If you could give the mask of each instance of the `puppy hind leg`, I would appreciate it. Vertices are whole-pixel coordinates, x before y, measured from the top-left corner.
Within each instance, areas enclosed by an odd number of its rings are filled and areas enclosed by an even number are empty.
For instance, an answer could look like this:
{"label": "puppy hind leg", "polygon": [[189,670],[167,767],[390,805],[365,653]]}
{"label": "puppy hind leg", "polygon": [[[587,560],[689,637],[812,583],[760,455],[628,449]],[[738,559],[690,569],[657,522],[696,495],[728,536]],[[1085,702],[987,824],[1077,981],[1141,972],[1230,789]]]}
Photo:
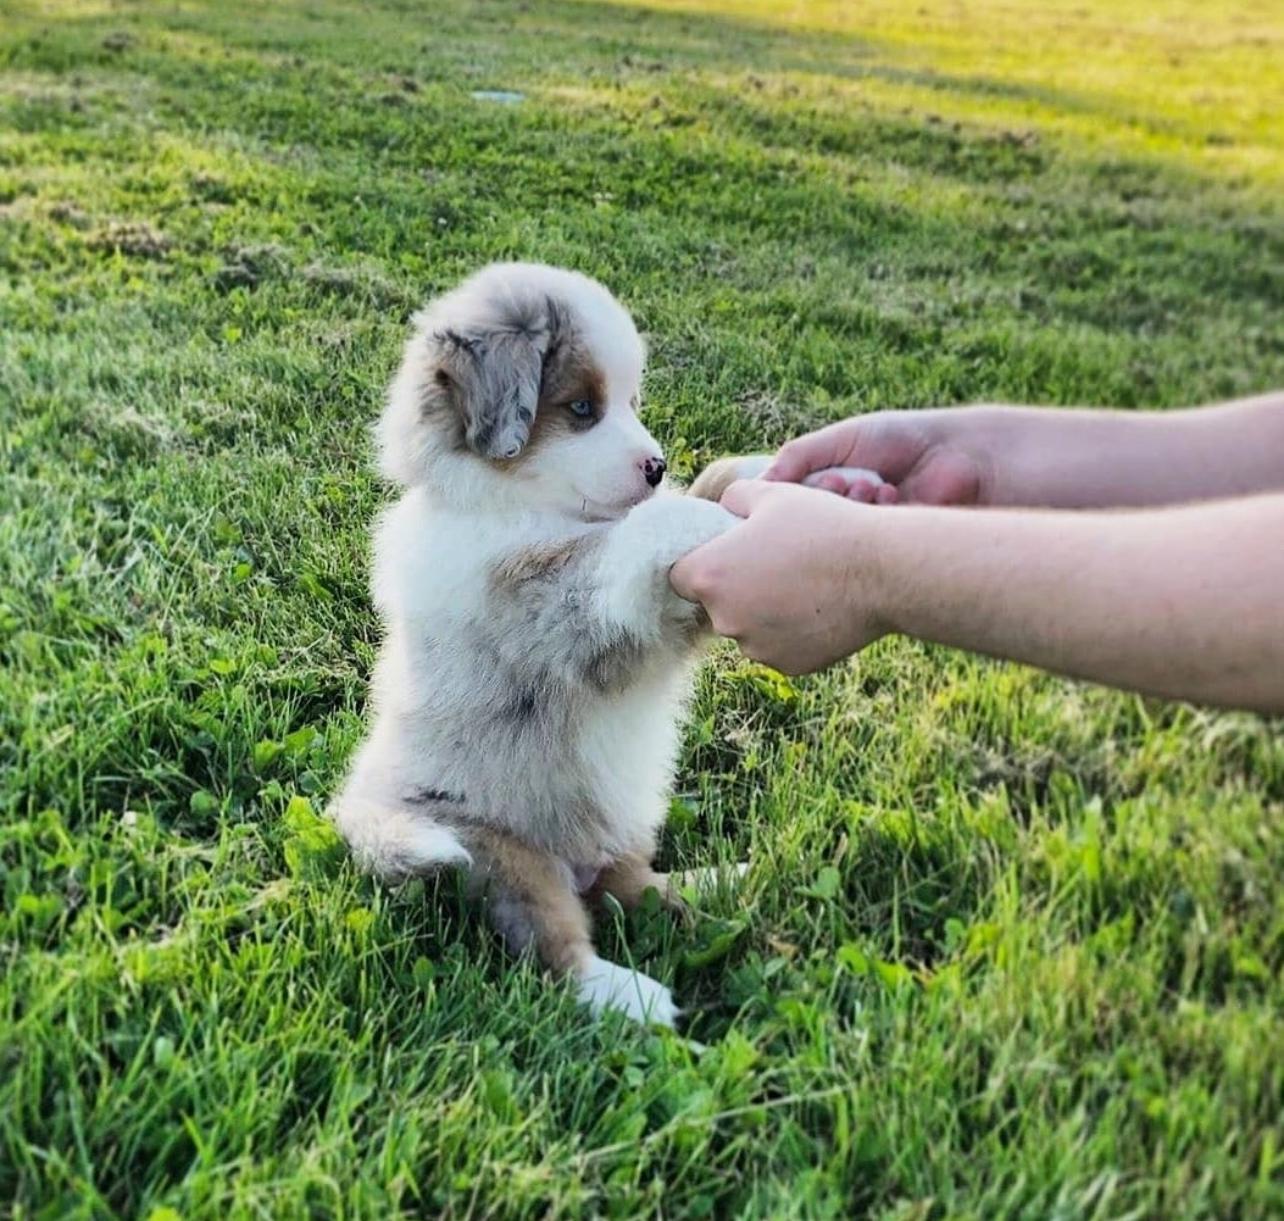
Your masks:
{"label": "puppy hind leg", "polygon": [[679,876],[655,871],[646,857],[639,854],[627,854],[605,867],[598,876],[589,894],[592,899],[599,901],[607,893],[628,911],[639,906],[648,890],[653,889],[658,893],[662,906],[689,924],[693,918],[690,909],[679,893],[681,882]]}
{"label": "puppy hind leg", "polygon": [[735,888],[747,873],[750,866],[746,862],[725,866],[705,866],[679,872],[667,873],[656,872],[641,855],[627,855],[608,866],[599,874],[589,895],[597,900],[608,893],[626,909],[637,907],[648,889],[653,888],[659,893],[662,905],[689,924],[695,918],[683,892],[693,890],[699,894],[717,891],[721,887]]}
{"label": "puppy hind leg", "polygon": [[714,890],[723,885],[735,888],[747,874],[750,867],[748,862],[741,862],[725,866],[718,865],[699,867],[666,876],[670,879],[670,885],[678,889],[693,889],[699,892]]}
{"label": "puppy hind leg", "polygon": [[679,1012],[667,987],[643,974],[601,959],[592,945],[588,914],[575,891],[573,876],[563,863],[500,832],[482,831],[470,836],[473,853],[492,884],[491,915],[511,948],[520,951],[530,946],[555,973],[575,979],[580,1000],[598,1014],[606,1009],[619,1010],[635,1020],[673,1026]]}

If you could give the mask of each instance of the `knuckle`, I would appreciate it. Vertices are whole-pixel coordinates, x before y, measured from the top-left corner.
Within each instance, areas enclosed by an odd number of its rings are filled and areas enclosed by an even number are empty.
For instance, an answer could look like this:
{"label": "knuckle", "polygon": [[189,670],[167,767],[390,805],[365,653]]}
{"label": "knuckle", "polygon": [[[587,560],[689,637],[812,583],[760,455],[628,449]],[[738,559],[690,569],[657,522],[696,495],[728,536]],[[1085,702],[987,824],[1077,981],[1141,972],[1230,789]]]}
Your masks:
{"label": "knuckle", "polygon": [[738,631],[735,616],[726,614],[719,607],[709,607],[710,622],[717,635],[733,639],[738,638]]}
{"label": "knuckle", "polygon": [[715,560],[704,560],[696,565],[693,582],[693,587],[699,592],[713,598],[719,593],[724,583],[722,565]]}
{"label": "knuckle", "polygon": [[703,605],[708,609],[715,598],[713,589],[700,573],[696,572],[690,575],[684,583],[685,591],[691,599]]}

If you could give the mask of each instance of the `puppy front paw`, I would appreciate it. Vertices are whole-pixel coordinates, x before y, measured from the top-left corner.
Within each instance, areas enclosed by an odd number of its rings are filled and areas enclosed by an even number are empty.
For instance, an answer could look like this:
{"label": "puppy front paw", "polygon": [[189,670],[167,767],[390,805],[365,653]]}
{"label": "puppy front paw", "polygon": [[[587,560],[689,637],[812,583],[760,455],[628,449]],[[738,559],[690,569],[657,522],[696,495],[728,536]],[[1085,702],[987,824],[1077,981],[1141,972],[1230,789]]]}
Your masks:
{"label": "puppy front paw", "polygon": [[632,510],[624,524],[652,558],[655,567],[665,571],[690,551],[722,534],[740,520],[722,506],[707,500],[675,494],[663,494],[655,497]]}
{"label": "puppy front paw", "polygon": [[675,618],[685,640],[688,624],[699,619],[694,604],[684,602],[669,586],[669,569],[694,548],[715,538],[736,524],[739,519],[715,503],[677,494],[661,493],[631,510],[624,519],[612,527],[599,572],[599,605],[603,620],[617,630],[623,630],[642,640],[655,640],[666,635]]}
{"label": "puppy front paw", "polygon": [[869,493],[875,492],[887,482],[876,472],[868,468],[840,466],[819,469],[806,476],[802,482],[806,486],[847,495],[856,487],[866,486]]}
{"label": "puppy front paw", "polygon": [[[687,496],[718,501],[733,482],[759,478],[775,459],[768,455],[750,455],[717,459],[704,468],[688,489]],[[868,468],[834,466],[813,471],[802,480],[804,486],[839,492],[845,495],[854,487],[866,485],[872,493],[886,483],[878,473]]]}
{"label": "puppy front paw", "polygon": [[673,1027],[681,1012],[675,1003],[669,988],[646,975],[602,959],[594,955],[580,974],[578,984],[579,1000],[590,1007],[596,1015],[609,1009],[621,1012],[634,1021]]}
{"label": "puppy front paw", "polygon": [[704,468],[687,490],[687,496],[718,502],[731,483],[739,480],[758,478],[774,460],[769,454],[718,458]]}

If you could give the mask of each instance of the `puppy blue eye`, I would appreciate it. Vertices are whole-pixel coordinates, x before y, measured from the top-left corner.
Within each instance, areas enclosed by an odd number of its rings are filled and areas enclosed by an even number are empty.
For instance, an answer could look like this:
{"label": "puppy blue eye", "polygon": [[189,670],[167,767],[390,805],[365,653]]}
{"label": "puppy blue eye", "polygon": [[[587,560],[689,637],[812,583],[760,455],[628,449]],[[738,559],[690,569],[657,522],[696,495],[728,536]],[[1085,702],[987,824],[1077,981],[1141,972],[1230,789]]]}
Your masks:
{"label": "puppy blue eye", "polygon": [[593,403],[589,400],[580,399],[572,402],[568,404],[568,408],[571,413],[578,418],[585,419],[592,417],[594,410]]}

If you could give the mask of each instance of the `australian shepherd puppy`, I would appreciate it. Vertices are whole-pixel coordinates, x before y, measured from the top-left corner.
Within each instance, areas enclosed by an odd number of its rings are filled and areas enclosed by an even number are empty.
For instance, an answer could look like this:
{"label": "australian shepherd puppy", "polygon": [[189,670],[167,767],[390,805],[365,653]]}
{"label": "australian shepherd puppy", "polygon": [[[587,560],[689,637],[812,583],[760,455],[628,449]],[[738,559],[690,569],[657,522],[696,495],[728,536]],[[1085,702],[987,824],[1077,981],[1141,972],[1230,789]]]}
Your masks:
{"label": "australian shepherd puppy", "polygon": [[629,315],[604,287],[581,274],[540,265],[506,264],[487,267],[419,313],[377,431],[381,469],[403,492],[375,529],[373,591],[386,633],[372,682],[373,722],[330,813],[360,864],[392,881],[455,864],[470,871],[505,942],[517,952],[532,948],[553,971],[572,978],[584,1003],[670,1024],[678,1013],[667,986],[597,956],[583,899],[609,892],[628,907],[651,886],[673,901],[668,879],[651,869],[679,744],[680,715],[707,624],[701,609],[672,592],[667,572],[678,558],[732,526],[737,519],[713,502],[665,489],[662,451],[637,416],[645,351]]}

